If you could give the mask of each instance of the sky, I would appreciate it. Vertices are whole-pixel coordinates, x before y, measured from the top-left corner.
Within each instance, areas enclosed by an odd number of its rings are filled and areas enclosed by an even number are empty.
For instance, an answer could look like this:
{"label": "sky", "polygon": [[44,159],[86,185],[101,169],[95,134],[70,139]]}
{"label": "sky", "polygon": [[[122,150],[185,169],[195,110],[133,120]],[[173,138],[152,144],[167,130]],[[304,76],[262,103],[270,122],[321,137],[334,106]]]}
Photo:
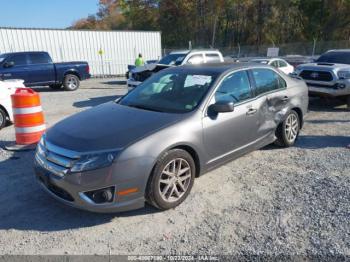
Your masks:
{"label": "sky", "polygon": [[85,18],[90,14],[95,14],[98,8],[98,0],[0,0],[0,27],[13,27],[36,28],[65,28],[71,25],[75,21],[81,18]]}

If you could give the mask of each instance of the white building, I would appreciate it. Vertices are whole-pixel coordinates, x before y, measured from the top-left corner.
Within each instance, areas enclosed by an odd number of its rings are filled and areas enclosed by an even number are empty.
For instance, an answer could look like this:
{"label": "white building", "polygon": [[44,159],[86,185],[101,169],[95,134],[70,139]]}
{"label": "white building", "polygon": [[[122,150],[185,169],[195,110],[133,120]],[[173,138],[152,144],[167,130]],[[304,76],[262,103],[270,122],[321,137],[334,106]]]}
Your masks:
{"label": "white building", "polygon": [[55,62],[76,61],[87,61],[90,66],[90,71],[92,75],[121,75],[126,73],[128,64],[134,64],[137,54],[141,52],[145,60],[150,60],[159,59],[161,55],[161,33],[156,31],[104,31],[80,30],[43,29],[0,28],[0,53],[24,51],[48,51]]}

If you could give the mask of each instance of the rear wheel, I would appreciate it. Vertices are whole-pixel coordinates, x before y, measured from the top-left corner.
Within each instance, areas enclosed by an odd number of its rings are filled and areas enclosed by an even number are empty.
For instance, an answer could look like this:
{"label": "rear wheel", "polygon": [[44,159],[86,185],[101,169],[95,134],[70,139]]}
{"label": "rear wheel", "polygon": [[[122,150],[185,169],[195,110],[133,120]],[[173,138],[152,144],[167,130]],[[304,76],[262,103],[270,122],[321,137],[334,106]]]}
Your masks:
{"label": "rear wheel", "polygon": [[0,109],[0,130],[6,126],[7,120],[7,115],[5,111],[1,108]]}
{"label": "rear wheel", "polygon": [[286,117],[286,118],[278,127],[276,131],[276,135],[277,139],[274,144],[276,144],[283,147],[288,147],[293,146],[299,134],[300,128],[300,122],[299,117],[296,111],[292,110],[291,110]]}
{"label": "rear wheel", "polygon": [[72,74],[69,74],[64,77],[63,86],[66,91],[74,91],[78,89],[80,85],[80,81],[78,77],[77,76]]}
{"label": "rear wheel", "polygon": [[195,174],[195,164],[190,154],[183,150],[179,149],[175,149],[167,152],[162,156],[159,159],[152,173],[147,186],[146,194],[146,198],[148,202],[157,208],[163,210],[174,208],[183,202],[187,197],[190,192],[194,182]]}

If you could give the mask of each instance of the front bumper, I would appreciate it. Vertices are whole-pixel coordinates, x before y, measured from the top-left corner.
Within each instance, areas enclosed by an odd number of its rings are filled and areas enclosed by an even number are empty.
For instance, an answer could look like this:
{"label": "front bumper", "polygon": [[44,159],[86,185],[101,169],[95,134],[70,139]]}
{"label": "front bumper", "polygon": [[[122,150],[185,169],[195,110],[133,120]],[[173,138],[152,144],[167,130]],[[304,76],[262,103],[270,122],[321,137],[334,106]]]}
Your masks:
{"label": "front bumper", "polygon": [[[135,179],[120,181],[112,174],[112,167],[79,173],[68,174],[64,176],[59,176],[46,168],[35,159],[34,168],[36,177],[39,183],[46,192],[59,201],[67,205],[77,208],[93,212],[106,213],[120,212],[138,209],[144,207],[145,200],[143,191],[142,190],[126,195],[119,195],[117,194],[119,190],[130,188],[141,188],[143,183],[142,179]],[[113,201],[100,204],[95,203],[89,199],[85,193],[100,189],[114,186]]]}
{"label": "front bumper", "polygon": [[306,81],[310,95],[323,96],[336,97],[341,96],[345,96],[350,95],[350,81],[348,80],[342,80],[344,81],[330,82],[326,82],[328,83],[316,81]]}

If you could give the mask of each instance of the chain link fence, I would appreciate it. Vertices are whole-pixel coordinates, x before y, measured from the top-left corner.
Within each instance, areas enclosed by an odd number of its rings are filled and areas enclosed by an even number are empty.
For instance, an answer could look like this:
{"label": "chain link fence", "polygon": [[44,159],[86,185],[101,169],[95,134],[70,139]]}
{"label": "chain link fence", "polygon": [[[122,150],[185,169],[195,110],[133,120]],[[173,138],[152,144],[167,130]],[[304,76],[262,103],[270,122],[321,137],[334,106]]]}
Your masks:
{"label": "chain link fence", "polygon": [[[258,46],[254,45],[237,45],[229,47],[223,47],[218,46],[214,48],[220,50],[224,56],[230,56],[235,58],[248,57],[266,57],[268,48],[274,47],[279,49],[279,56],[297,55],[306,56],[318,56],[328,50],[335,49],[350,49],[350,40],[338,41],[319,41],[315,40],[310,42],[299,42],[276,45],[262,45]],[[188,49],[188,47],[173,47],[169,48],[162,48],[162,54],[165,55],[176,50],[181,50]],[[209,48],[207,47],[200,46],[192,48],[194,49]]]}

